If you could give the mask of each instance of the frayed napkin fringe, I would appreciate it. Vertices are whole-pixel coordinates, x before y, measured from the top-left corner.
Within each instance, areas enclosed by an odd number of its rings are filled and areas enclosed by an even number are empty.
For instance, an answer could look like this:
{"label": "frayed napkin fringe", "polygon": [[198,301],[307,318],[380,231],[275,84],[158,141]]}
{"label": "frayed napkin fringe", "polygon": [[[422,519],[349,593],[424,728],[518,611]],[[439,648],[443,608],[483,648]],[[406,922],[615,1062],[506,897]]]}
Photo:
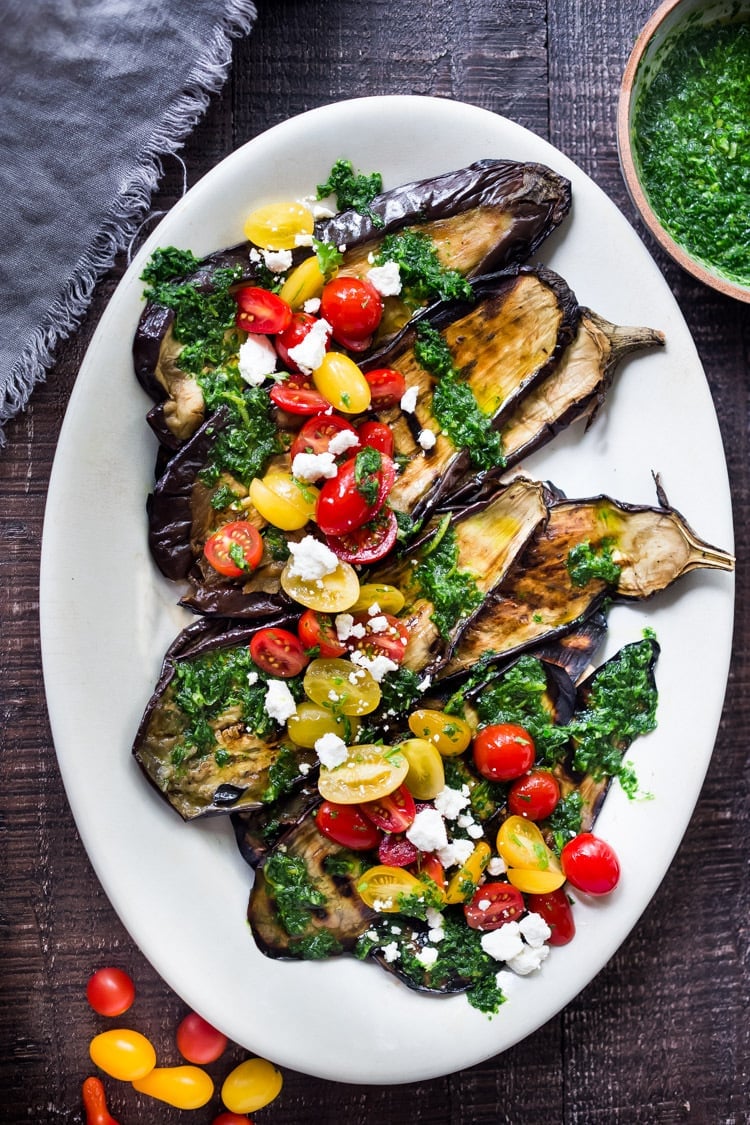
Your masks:
{"label": "frayed napkin fringe", "polygon": [[250,33],[257,16],[255,5],[249,0],[231,0],[227,12],[216,28],[204,55],[195,65],[182,92],[155,129],[129,181],[117,198],[95,240],[77,264],[73,274],[42,324],[32,334],[13,368],[0,405],[0,449],[6,441],[2,426],[25,407],[35,385],[44,380],[53,361],[55,347],[75,330],[85,315],[96,283],[112,265],[117,254],[127,247],[147,210],[162,173],[161,156],[176,153],[207,109],[211,95],[220,90],[226,79],[231,60],[231,40]]}

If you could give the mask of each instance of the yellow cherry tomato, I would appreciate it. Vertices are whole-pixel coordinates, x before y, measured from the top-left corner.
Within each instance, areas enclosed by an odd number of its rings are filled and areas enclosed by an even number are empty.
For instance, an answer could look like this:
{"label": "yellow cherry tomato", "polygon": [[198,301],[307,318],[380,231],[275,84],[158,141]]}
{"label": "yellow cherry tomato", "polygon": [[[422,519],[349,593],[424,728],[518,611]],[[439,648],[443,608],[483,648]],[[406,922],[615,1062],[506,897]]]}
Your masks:
{"label": "yellow cherry tomato", "polygon": [[324,799],[340,804],[350,805],[382,798],[393,792],[404,782],[408,769],[408,764],[397,748],[372,744],[362,744],[347,748],[347,758],[342,764],[332,769],[321,766],[317,787]]}
{"label": "yellow cherry tomato", "polygon": [[317,256],[313,255],[291,271],[281,288],[279,296],[295,310],[301,309],[306,301],[319,297],[325,283],[325,277],[320,268]]}
{"label": "yellow cherry tomato", "polygon": [[180,1109],[190,1110],[199,1108],[207,1104],[214,1092],[214,1083],[207,1073],[199,1067],[190,1065],[183,1065],[173,1067],[155,1068],[148,1075],[131,1083],[135,1090]]}
{"label": "yellow cherry tomato", "polygon": [[467,749],[473,736],[472,728],[463,718],[447,715],[443,711],[419,708],[411,714],[408,721],[411,731],[419,738],[424,739],[434,744],[440,754],[444,757],[459,755]]}
{"label": "yellow cherry tomato", "polygon": [[405,606],[405,597],[397,587],[388,584],[366,583],[361,585],[358,599],[351,608],[351,612],[355,615],[368,612],[372,606],[378,606],[378,612],[389,613],[396,616]]}
{"label": "yellow cherry tomato", "polygon": [[267,1105],[277,1097],[281,1090],[283,1081],[281,1073],[268,1061],[258,1058],[252,1058],[241,1063],[228,1074],[222,1086],[221,1097],[226,1108],[232,1113],[245,1114],[257,1111]]}
{"label": "yellow cherry tomato", "polygon": [[401,867],[379,865],[368,869],[357,882],[357,890],[364,903],[372,908],[377,904],[378,911],[386,913],[399,911],[399,896],[410,897],[425,890],[425,886],[413,875]]}
{"label": "yellow cherry tomato", "polygon": [[332,658],[319,658],[311,661],[306,670],[303,682],[304,691],[310,700],[331,711],[354,716],[368,714],[376,709],[381,699],[381,689],[368,670],[358,668],[348,660]]}
{"label": "yellow cherry tomato", "polygon": [[337,411],[350,414],[358,414],[368,410],[371,400],[371,389],[365,377],[354,361],[342,353],[331,351],[326,353],[321,365],[312,372],[312,379],[317,389]]}
{"label": "yellow cherry tomato", "polygon": [[262,517],[272,525],[286,531],[298,530],[304,527],[314,515],[319,491],[313,486],[305,482],[298,482],[291,474],[278,471],[271,471],[263,478],[254,478],[251,482],[249,490],[250,500]]}
{"label": "yellow cherry tomato", "polygon": [[419,800],[432,800],[445,786],[445,777],[442,759],[435,745],[420,738],[413,738],[400,743],[397,748],[404,756],[408,764],[407,786],[412,796]]}
{"label": "yellow cherry tomato", "polygon": [[293,249],[297,244],[297,235],[313,234],[314,222],[312,214],[309,209],[297,202],[270,204],[253,211],[245,221],[244,232],[247,239],[263,249],[276,250]]}
{"label": "yellow cherry tomato", "polygon": [[139,1032],[129,1029],[111,1029],[97,1035],[90,1043],[89,1052],[93,1062],[110,1076],[125,1081],[132,1081],[142,1078],[155,1068],[156,1060],[156,1052],[150,1041]]}
{"label": "yellow cherry tomato", "polygon": [[485,841],[480,841],[459,869],[451,876],[446,889],[446,903],[453,904],[467,902],[471,899],[488,864],[491,857],[491,849]]}
{"label": "yellow cherry tomato", "polygon": [[565,883],[565,876],[558,865],[552,865],[546,870],[532,869],[508,868],[507,873],[508,881],[519,890],[524,893],[535,894],[546,894],[558,889]]}
{"label": "yellow cherry tomato", "polygon": [[354,742],[359,726],[359,720],[354,716],[336,714],[316,703],[304,701],[297,705],[296,713],[287,720],[287,730],[290,738],[300,747],[312,749],[319,738],[328,733],[335,734],[346,742]]}
{"label": "yellow cherry tomato", "polygon": [[302,578],[293,572],[293,560],[289,559],[280,577],[280,584],[289,597],[306,607],[324,613],[339,613],[348,610],[356,602],[360,588],[357,573],[350,564],[340,561],[334,571],[316,580]]}
{"label": "yellow cherry tomato", "polygon": [[497,836],[497,850],[508,868],[519,868],[524,870],[561,871],[559,862],[554,854],[548,847],[537,824],[519,816],[510,816],[502,823]]}

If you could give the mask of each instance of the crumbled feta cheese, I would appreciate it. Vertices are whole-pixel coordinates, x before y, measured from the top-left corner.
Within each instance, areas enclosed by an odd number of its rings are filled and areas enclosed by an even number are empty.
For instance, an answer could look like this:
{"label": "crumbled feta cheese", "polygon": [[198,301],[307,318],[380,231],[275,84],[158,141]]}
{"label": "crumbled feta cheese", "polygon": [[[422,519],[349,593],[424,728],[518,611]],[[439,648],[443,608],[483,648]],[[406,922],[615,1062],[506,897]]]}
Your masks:
{"label": "crumbled feta cheese", "polygon": [[295,477],[306,482],[312,482],[322,478],[331,479],[337,475],[338,469],[332,454],[326,451],[318,453],[308,453],[302,452],[295,455],[292,464],[292,472]]}
{"label": "crumbled feta cheese", "polygon": [[368,608],[367,612],[369,617],[381,615],[381,610],[379,605],[377,602],[373,602]]}
{"label": "crumbled feta cheese", "polygon": [[420,693],[423,693],[428,690],[432,683],[432,677],[429,675],[425,675],[421,681],[417,684],[417,688]]}
{"label": "crumbled feta cheese", "polygon": [[541,915],[534,912],[530,912],[521,919],[518,924],[521,932],[526,942],[533,948],[538,948],[551,938],[552,930]]}
{"label": "crumbled feta cheese", "polygon": [[310,771],[312,767],[312,764],[308,762],[299,762],[298,767],[299,773],[305,777]]}
{"label": "crumbled feta cheese", "polygon": [[303,303],[303,311],[310,315],[314,315],[320,310],[321,302],[320,297],[314,297],[307,300]]}
{"label": "crumbled feta cheese", "polygon": [[491,899],[482,899],[477,903],[477,907],[481,910],[486,910],[490,907],[491,903]]}
{"label": "crumbled feta cheese", "polygon": [[342,430],[332,436],[328,443],[328,451],[335,456],[339,456],[351,448],[359,444],[359,439],[356,433],[346,430]]}
{"label": "crumbled feta cheese", "polygon": [[353,637],[359,639],[363,638],[366,632],[365,627],[362,623],[355,623],[353,615],[346,613],[341,613],[335,616],[334,622],[338,639],[343,642]]}
{"label": "crumbled feta cheese", "polygon": [[326,345],[332,330],[330,324],[323,319],[318,319],[307,333],[300,343],[290,349],[288,353],[290,358],[299,368],[303,372],[308,374],[321,365],[326,353]]}
{"label": "crumbled feta cheese", "polygon": [[336,213],[331,207],[315,200],[311,200],[309,207],[314,219],[319,219],[332,218]]}
{"label": "crumbled feta cheese", "polygon": [[265,265],[272,273],[280,274],[290,269],[292,265],[292,254],[290,249],[284,250],[263,250],[262,254]]}
{"label": "crumbled feta cheese", "polygon": [[444,921],[444,916],[440,911],[433,907],[428,906],[426,912],[426,921],[431,928],[436,928],[441,927]]}
{"label": "crumbled feta cheese", "polygon": [[507,962],[522,953],[525,948],[517,922],[510,921],[495,930],[483,934],[480,940],[480,944],[485,952],[495,960]]}
{"label": "crumbled feta cheese", "polygon": [[418,389],[415,385],[407,389],[400,401],[400,407],[403,412],[408,413],[413,413],[416,406],[418,395]]}
{"label": "crumbled feta cheese", "polygon": [[473,815],[469,812],[470,813],[465,813],[457,817],[456,821],[458,828],[465,828],[474,823]]}
{"label": "crumbled feta cheese", "polygon": [[448,842],[445,824],[441,815],[436,809],[426,808],[417,812],[414,820],[406,832],[406,836],[420,851],[429,852],[446,847]]}
{"label": "crumbled feta cheese", "polygon": [[380,634],[388,630],[389,624],[387,618],[383,615],[379,615],[375,616],[371,616],[369,622],[369,628],[372,633]]}
{"label": "crumbled feta cheese", "polygon": [[445,930],[441,927],[438,927],[428,930],[428,939],[435,944],[437,944],[445,939]]}
{"label": "crumbled feta cheese", "polygon": [[393,899],[389,897],[383,899],[375,898],[371,907],[377,912],[388,911],[393,905]]}
{"label": "crumbled feta cheese", "polygon": [[311,232],[299,232],[295,234],[295,247],[311,247],[313,244],[313,236]]}
{"label": "crumbled feta cheese", "polygon": [[432,450],[436,443],[436,436],[433,431],[427,428],[421,430],[418,436],[418,444],[426,451]]}
{"label": "crumbled feta cheese", "polygon": [[455,820],[466,806],[469,802],[469,798],[463,795],[460,790],[453,789],[446,786],[435,796],[435,807],[446,820]]}
{"label": "crumbled feta cheese", "polygon": [[347,244],[345,243],[341,243],[338,245],[338,249],[341,254],[347,253],[346,252],[347,248]]}
{"label": "crumbled feta cheese", "polygon": [[474,849],[474,846],[470,840],[458,839],[452,841],[438,850],[438,857],[445,868],[455,866],[459,866],[465,862]]}
{"label": "crumbled feta cheese", "polygon": [[256,334],[249,334],[247,339],[239,348],[239,372],[243,380],[250,386],[260,386],[267,376],[276,370],[277,354],[269,339],[265,336]]}
{"label": "crumbled feta cheese", "polygon": [[298,577],[304,580],[315,581],[335,572],[339,564],[337,556],[324,544],[308,534],[299,543],[289,542],[289,547],[292,558],[288,572],[290,576]]}
{"label": "crumbled feta cheese", "polygon": [[504,874],[507,870],[505,862],[500,856],[490,858],[486,871],[489,876],[498,876]]}
{"label": "crumbled feta cheese", "polygon": [[345,743],[339,736],[329,731],[315,741],[314,748],[322,765],[328,769],[333,769],[342,764],[347,759],[347,748]]}
{"label": "crumbled feta cheese", "polygon": [[335,703],[339,701],[341,697],[338,693],[333,690],[328,691],[328,698],[330,701]]}
{"label": "crumbled feta cheese", "polygon": [[473,821],[466,826],[467,835],[472,839],[477,840],[484,835],[482,826]]}
{"label": "crumbled feta cheese", "polygon": [[382,296],[395,296],[401,292],[402,284],[399,265],[393,261],[389,261],[380,266],[374,266],[367,271],[366,278]]}
{"label": "crumbled feta cheese", "polygon": [[372,929],[366,931],[366,937],[371,940],[376,941],[378,940],[379,936],[378,932]]}
{"label": "crumbled feta cheese", "polygon": [[259,678],[258,673],[254,671],[247,672],[247,681],[249,686],[253,686],[257,683]]}
{"label": "crumbled feta cheese", "polygon": [[400,958],[400,950],[397,942],[393,941],[382,948],[384,958],[388,963],[392,963]]}
{"label": "crumbled feta cheese", "polygon": [[527,945],[516,955],[506,959],[506,965],[518,975],[525,976],[540,968],[541,964],[549,954],[549,947],[545,945],[535,948]]}
{"label": "crumbled feta cheese", "polygon": [[438,950],[430,946],[424,946],[419,952],[415,954],[415,959],[419,961],[424,967],[430,967],[435,964],[438,958]]}
{"label": "crumbled feta cheese", "polygon": [[264,706],[268,716],[281,724],[285,723],[296,711],[296,703],[286,682],[282,680],[270,679],[267,684],[267,689],[264,702]]}
{"label": "crumbled feta cheese", "polygon": [[353,663],[369,672],[372,677],[377,683],[381,683],[385,676],[390,672],[398,670],[399,665],[388,657],[380,654],[370,657],[359,651],[355,651],[350,654],[350,659]]}
{"label": "crumbled feta cheese", "polygon": [[390,926],[390,932],[395,935],[400,935],[402,932],[402,928],[396,925]]}
{"label": "crumbled feta cheese", "polygon": [[262,259],[260,251],[256,247],[252,247],[249,252],[248,255],[249,260],[253,263],[259,263]]}

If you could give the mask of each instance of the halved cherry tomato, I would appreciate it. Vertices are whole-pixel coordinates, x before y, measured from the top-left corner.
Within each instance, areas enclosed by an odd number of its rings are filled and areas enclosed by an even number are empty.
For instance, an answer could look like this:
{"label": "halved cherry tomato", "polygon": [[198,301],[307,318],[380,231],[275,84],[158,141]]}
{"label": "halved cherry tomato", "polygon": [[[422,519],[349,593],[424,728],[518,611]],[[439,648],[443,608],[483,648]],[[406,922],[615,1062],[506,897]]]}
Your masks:
{"label": "halved cherry tomato", "polygon": [[394,450],[394,441],[393,432],[389,426],[382,422],[371,420],[361,424],[357,430],[361,446],[370,446],[392,458]]}
{"label": "halved cherry tomato", "polygon": [[610,845],[602,839],[590,833],[581,833],[563,847],[561,855],[561,862],[565,875],[570,883],[579,890],[594,896],[609,894],[616,886],[620,876],[620,866],[616,854]]}
{"label": "halved cherry tomato", "polygon": [[247,521],[233,521],[222,526],[208,538],[204,546],[204,555],[211,566],[219,573],[227,577],[240,577],[257,567],[263,555],[263,540],[257,529]]}
{"label": "halved cherry tomato", "polygon": [[398,532],[398,523],[394,512],[390,509],[383,509],[370,521],[342,536],[327,536],[327,544],[341,560],[354,564],[369,564],[385,557],[395,544]]}
{"label": "halved cherry tomato", "polygon": [[135,987],[132,979],[124,970],[114,967],[105,967],[95,971],[89,979],[86,990],[87,1000],[92,1009],[100,1015],[112,1017],[121,1015],[131,1007],[135,998]]}
{"label": "halved cherry tomato", "polygon": [[345,346],[350,342],[356,343],[369,339],[380,323],[383,313],[383,302],[380,294],[371,283],[361,278],[346,276],[338,276],[324,286],[321,296],[321,315],[331,325],[334,338]]}
{"label": "halved cherry tomato", "polygon": [[304,312],[293,313],[292,319],[288,327],[276,336],[274,342],[276,350],[284,365],[292,372],[299,372],[300,368],[289,355],[289,351],[301,343],[317,322],[317,318]]}
{"label": "halved cherry tomato", "polygon": [[307,608],[298,622],[298,634],[304,646],[308,649],[317,649],[320,656],[324,658],[337,658],[343,656],[347,650],[346,645],[338,640],[337,633],[330,616]]}
{"label": "halved cherry tomato", "polygon": [[[355,623],[364,625],[366,631],[364,637],[355,639],[355,647],[371,656],[383,655],[399,664],[403,661],[410,636],[409,631],[405,623],[387,612],[374,615],[358,615],[355,619]],[[388,624],[383,631],[375,632],[373,628],[373,622],[381,623],[383,617]]]}
{"label": "halved cherry tomato", "polygon": [[441,891],[445,891],[446,881],[445,871],[436,853],[428,853],[420,852],[415,865],[412,871],[420,878],[426,877],[430,879],[437,887]]}
{"label": "halved cherry tomato", "polygon": [[235,296],[238,306],[236,321],[238,327],[250,333],[270,335],[280,333],[290,326],[292,315],[292,310],[289,304],[278,295],[260,287],[249,286],[236,291]]}
{"label": "halved cherry tomato", "polygon": [[189,1062],[202,1065],[216,1061],[223,1053],[227,1046],[228,1038],[195,1012],[190,1012],[179,1024],[176,1033],[176,1044],[181,1055]]}
{"label": "halved cherry tomato", "polygon": [[383,835],[378,828],[362,814],[356,805],[340,804],[325,800],[318,808],[315,814],[316,826],[323,835],[344,847],[354,850],[370,850],[379,846]]}
{"label": "halved cherry tomato", "polygon": [[399,404],[401,399],[406,391],[406,382],[404,377],[399,371],[389,368],[379,368],[364,373],[371,389],[371,405],[374,410],[385,409]]}
{"label": "halved cherry tomato", "polygon": [[473,755],[476,767],[482,776],[493,781],[509,781],[521,776],[532,766],[535,756],[535,748],[532,738],[525,729],[514,724],[503,723],[486,726],[479,731],[474,738]]}
{"label": "halved cherry tomato", "polygon": [[249,646],[251,658],[259,668],[268,675],[284,678],[290,678],[300,673],[307,665],[310,659],[305,652],[302,643],[296,635],[287,630],[274,627],[260,629],[252,638]]}
{"label": "halved cherry tomato", "polygon": [[269,393],[272,402],[279,408],[296,415],[317,415],[323,413],[330,408],[330,404],[315,388],[310,378],[300,374],[294,374],[274,385]]}
{"label": "halved cherry tomato", "polygon": [[[328,451],[330,440],[336,435],[345,431],[350,433],[359,440],[358,433],[350,423],[336,414],[328,415],[324,414],[311,418],[303,424],[290,449],[290,455],[292,459],[299,453],[317,454]],[[357,449],[358,445],[353,445],[347,452],[350,457],[353,450]]]}
{"label": "halved cherry tomato", "polygon": [[406,836],[387,834],[382,839],[378,848],[378,857],[381,863],[386,866],[407,867],[416,861],[420,851]]}
{"label": "halved cherry tomato", "polygon": [[473,929],[484,931],[496,930],[507,922],[517,920],[525,911],[524,901],[520,891],[506,883],[488,882],[478,888],[469,902],[464,905],[464,912],[468,926]]}
{"label": "halved cherry tomato", "polygon": [[440,754],[444,757],[456,756],[464,752],[470,744],[473,732],[471,726],[462,718],[437,710],[419,708],[412,712],[408,720],[409,728],[415,736],[434,743]]}
{"label": "halved cherry tomato", "polygon": [[490,846],[484,841],[479,841],[472,852],[455,873],[451,875],[446,888],[446,900],[449,904],[464,903],[471,899],[477,887],[491,857]]}
{"label": "halved cherry tomato", "polygon": [[413,822],[416,815],[416,806],[410,791],[402,784],[398,789],[378,800],[363,803],[360,807],[362,813],[379,828],[385,832],[391,834],[404,832]]}
{"label": "halved cherry tomato", "polygon": [[551,929],[551,935],[547,940],[550,945],[563,945],[569,943],[575,935],[575,924],[570,902],[563,887],[547,893],[528,895],[526,900],[529,911],[539,914]]}
{"label": "halved cherry tomato", "polygon": [[314,219],[310,209],[295,201],[269,204],[254,210],[244,222],[244,232],[247,239],[262,248],[272,250],[293,249],[297,244],[296,238],[300,234],[312,234],[314,227]]}
{"label": "halved cherry tomato", "polygon": [[365,903],[371,907],[378,902],[378,910],[387,913],[400,911],[400,897],[410,897],[425,889],[417,878],[402,868],[389,865],[378,865],[367,870],[358,880],[356,889]]}
{"label": "halved cherry tomato", "polygon": [[378,799],[395,790],[403,783],[408,767],[407,760],[393,748],[374,744],[358,744],[347,749],[347,758],[343,764],[332,769],[321,767],[318,783],[319,792],[327,800],[342,804],[359,805],[364,801]]}
{"label": "halved cherry tomato", "polygon": [[[340,715],[357,716],[369,714],[376,709],[381,699],[381,688],[366,669],[357,669],[348,660],[319,658],[312,661],[307,669],[303,683],[305,692],[310,700]],[[351,801],[347,800],[341,803],[359,803],[364,800],[380,797],[382,793],[365,793]],[[391,793],[403,781],[403,777],[385,789],[384,793]],[[352,766],[349,771],[354,779],[356,771]],[[332,800],[336,799],[332,794],[322,794]]]}
{"label": "halved cherry tomato", "polygon": [[550,815],[560,801],[560,789],[556,780],[549,772],[541,770],[533,770],[514,781],[508,792],[508,808],[511,813],[535,821],[543,820]]}
{"label": "halved cherry tomato", "polygon": [[[382,508],[395,480],[395,469],[393,460],[380,453],[377,467],[374,472],[365,471],[366,462],[359,460],[368,451],[363,451],[343,463],[336,477],[325,482],[320,492],[316,512],[316,521],[325,535],[342,536],[370,521]],[[367,489],[374,482],[371,500]]]}
{"label": "halved cherry tomato", "polygon": [[294,572],[293,559],[290,558],[280,576],[280,583],[283,589],[293,600],[306,607],[320,612],[337,614],[349,610],[358,598],[360,587],[356,572],[352,566],[344,561],[340,561],[335,571],[319,579],[310,579],[299,576]]}

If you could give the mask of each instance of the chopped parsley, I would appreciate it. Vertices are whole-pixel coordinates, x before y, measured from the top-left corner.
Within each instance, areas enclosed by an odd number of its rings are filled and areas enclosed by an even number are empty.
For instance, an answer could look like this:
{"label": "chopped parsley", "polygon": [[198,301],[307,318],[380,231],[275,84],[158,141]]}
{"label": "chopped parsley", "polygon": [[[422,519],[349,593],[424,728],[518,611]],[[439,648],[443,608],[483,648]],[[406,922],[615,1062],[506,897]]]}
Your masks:
{"label": "chopped parsley", "polygon": [[588,585],[591,580],[598,578],[615,587],[619,581],[621,569],[614,561],[612,553],[613,540],[604,538],[597,547],[592,547],[590,541],[581,542],[570,549],[565,563],[572,582],[574,586],[581,587]]}
{"label": "chopped parsley", "polygon": [[239,498],[238,494],[226,483],[217,489],[212,495],[210,499],[211,507],[218,511],[232,506]]}
{"label": "chopped parsley", "polygon": [[547,821],[547,826],[552,834],[554,850],[559,854],[566,843],[581,831],[583,798],[578,790],[574,790],[561,798]]}
{"label": "chopped parsley", "polygon": [[279,920],[289,937],[301,937],[305,934],[310,924],[312,910],[327,906],[327,896],[316,886],[309,873],[303,858],[276,851],[270,855],[266,861],[263,872],[268,889],[276,904]]}
{"label": "chopped parsley", "polygon": [[368,506],[373,506],[377,500],[380,489],[380,474],[382,467],[382,454],[371,446],[367,446],[356,454],[354,469],[355,487]]}
{"label": "chopped parsley", "polygon": [[333,277],[343,260],[343,255],[334,244],[313,239],[313,245],[318,262],[319,268],[325,279],[328,280]]}
{"label": "chopped parsley", "polygon": [[268,784],[262,798],[264,802],[272,802],[288,793],[293,789],[294,783],[299,777],[299,758],[296,750],[290,746],[282,745],[268,772]]}
{"label": "chopped parsley", "polygon": [[200,471],[199,478],[204,485],[211,487],[217,483],[222,473],[226,471],[247,487],[254,477],[261,476],[269,459],[283,450],[267,393],[260,387],[250,387],[236,394],[222,385],[219,372],[213,372],[211,380],[204,389],[207,406],[211,408],[223,403],[233,410],[236,421],[218,433],[213,445],[205,468]]}
{"label": "chopped parsley", "polygon": [[569,729],[554,724],[547,699],[548,686],[544,665],[534,657],[522,656],[507,672],[487,684],[477,700],[477,710],[482,724],[517,723],[526,729],[534,740],[537,766],[551,766],[565,754],[569,740]]}
{"label": "chopped parsley", "polygon": [[413,578],[433,607],[431,618],[444,638],[448,639],[457,622],[472,613],[482,602],[483,597],[472,574],[458,567],[458,549],[455,532],[447,525],[440,541],[429,554],[425,553],[414,570]]}
{"label": "chopped parsley", "polygon": [[369,174],[355,173],[352,162],[346,159],[339,159],[334,164],[325,183],[317,185],[317,199],[323,199],[330,195],[335,195],[339,210],[352,209],[370,218],[375,227],[383,227],[383,220],[370,209],[371,201],[382,191],[382,176],[378,171]]}
{"label": "chopped parsley", "polygon": [[394,262],[398,265],[404,295],[411,305],[422,305],[438,300],[460,299],[473,301],[474,295],[470,284],[458,271],[441,265],[435,244],[425,233],[410,229],[385,236],[375,257],[376,264],[381,265],[387,262]]}
{"label": "chopped parsley", "polygon": [[266,548],[274,562],[286,562],[290,555],[290,551],[287,539],[282,531],[269,525],[269,526],[263,529],[262,534]]}

